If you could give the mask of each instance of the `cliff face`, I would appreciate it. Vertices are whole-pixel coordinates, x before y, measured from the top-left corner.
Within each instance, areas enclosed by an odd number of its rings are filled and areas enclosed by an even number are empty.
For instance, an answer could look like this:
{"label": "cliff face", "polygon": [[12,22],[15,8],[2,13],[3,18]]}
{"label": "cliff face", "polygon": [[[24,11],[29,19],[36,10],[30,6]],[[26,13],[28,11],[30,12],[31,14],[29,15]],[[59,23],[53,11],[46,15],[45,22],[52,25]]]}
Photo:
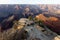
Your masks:
{"label": "cliff face", "polygon": [[49,17],[48,20],[53,21],[58,21],[59,19],[55,17]]}
{"label": "cliff face", "polygon": [[40,14],[35,17],[39,20],[46,21],[48,20],[51,21],[57,21],[60,20],[56,17],[49,17],[51,16],[47,17],[43,15],[45,14]]}
{"label": "cliff face", "polygon": [[45,25],[51,29],[51,30],[55,32],[60,33],[60,19],[59,19],[55,17],[46,17],[42,14],[39,15],[38,14],[36,18],[39,20],[42,20],[44,24]]}

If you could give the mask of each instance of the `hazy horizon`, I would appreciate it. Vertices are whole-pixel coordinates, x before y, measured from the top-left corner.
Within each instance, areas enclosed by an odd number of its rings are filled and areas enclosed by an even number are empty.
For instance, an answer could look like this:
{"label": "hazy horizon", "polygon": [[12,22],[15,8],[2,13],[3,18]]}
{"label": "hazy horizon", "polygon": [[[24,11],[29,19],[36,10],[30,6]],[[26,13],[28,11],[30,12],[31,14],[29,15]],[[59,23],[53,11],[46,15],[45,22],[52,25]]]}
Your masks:
{"label": "hazy horizon", "polygon": [[21,0],[23,1],[19,0],[0,0],[0,4],[60,4],[60,0],[29,0],[31,1],[27,0]]}

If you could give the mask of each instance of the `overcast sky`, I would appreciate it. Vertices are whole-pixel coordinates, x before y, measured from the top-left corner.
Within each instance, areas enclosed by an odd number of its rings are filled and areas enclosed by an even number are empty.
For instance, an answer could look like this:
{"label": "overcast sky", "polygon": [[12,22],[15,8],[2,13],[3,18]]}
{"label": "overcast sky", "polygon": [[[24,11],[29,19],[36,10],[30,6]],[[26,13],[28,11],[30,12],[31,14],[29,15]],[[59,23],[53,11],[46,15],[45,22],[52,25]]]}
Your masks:
{"label": "overcast sky", "polygon": [[0,4],[60,4],[60,0],[0,0]]}

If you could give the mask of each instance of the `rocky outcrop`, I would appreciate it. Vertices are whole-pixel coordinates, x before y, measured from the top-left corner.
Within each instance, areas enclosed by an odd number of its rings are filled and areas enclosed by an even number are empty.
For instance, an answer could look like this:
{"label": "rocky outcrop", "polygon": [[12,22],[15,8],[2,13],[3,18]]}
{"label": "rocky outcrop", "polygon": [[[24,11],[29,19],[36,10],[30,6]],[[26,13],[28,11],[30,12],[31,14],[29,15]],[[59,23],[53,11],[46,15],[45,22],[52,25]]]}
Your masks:
{"label": "rocky outcrop", "polygon": [[36,16],[37,20],[47,21],[45,20],[47,20],[47,16],[46,18],[43,14],[40,14]]}
{"label": "rocky outcrop", "polygon": [[45,25],[51,29],[53,31],[58,33],[59,35],[60,33],[60,20],[58,18],[54,17],[46,17],[42,14],[38,15],[35,17],[39,20],[42,20],[44,25]]}

